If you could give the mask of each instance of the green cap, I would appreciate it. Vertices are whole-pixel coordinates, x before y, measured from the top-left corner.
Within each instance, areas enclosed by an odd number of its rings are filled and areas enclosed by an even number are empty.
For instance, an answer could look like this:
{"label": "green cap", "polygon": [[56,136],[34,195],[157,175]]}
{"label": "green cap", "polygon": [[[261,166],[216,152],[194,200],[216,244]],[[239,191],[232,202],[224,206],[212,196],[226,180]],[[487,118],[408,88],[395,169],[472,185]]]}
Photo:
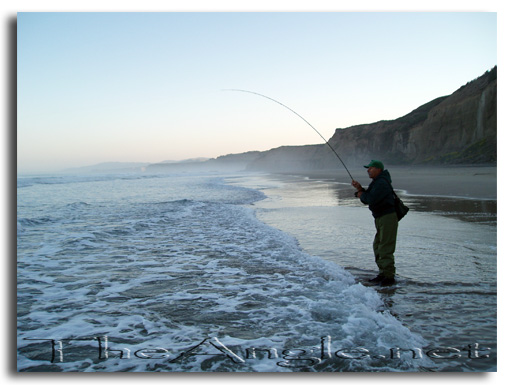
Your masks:
{"label": "green cap", "polygon": [[373,167],[384,170],[384,166],[382,162],[377,160],[371,160],[371,162],[367,165],[363,166],[366,168]]}

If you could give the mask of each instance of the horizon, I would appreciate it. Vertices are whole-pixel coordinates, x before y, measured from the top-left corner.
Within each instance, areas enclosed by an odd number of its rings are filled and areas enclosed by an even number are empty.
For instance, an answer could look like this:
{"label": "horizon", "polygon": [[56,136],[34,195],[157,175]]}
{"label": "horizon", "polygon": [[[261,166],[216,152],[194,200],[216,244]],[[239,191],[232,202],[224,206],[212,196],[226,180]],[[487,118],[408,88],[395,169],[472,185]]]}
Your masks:
{"label": "horizon", "polygon": [[338,128],[387,120],[394,120],[438,97],[449,95],[497,65],[496,12],[420,12],[222,13],[18,13],[18,140],[17,165],[19,173],[54,172],[64,168],[84,167],[107,162],[157,163],[195,158],[216,158],[223,155],[266,150],[278,147],[324,143],[314,131],[284,108],[256,96],[221,91],[228,88],[238,88],[261,93],[277,100],[303,115],[328,140]]}

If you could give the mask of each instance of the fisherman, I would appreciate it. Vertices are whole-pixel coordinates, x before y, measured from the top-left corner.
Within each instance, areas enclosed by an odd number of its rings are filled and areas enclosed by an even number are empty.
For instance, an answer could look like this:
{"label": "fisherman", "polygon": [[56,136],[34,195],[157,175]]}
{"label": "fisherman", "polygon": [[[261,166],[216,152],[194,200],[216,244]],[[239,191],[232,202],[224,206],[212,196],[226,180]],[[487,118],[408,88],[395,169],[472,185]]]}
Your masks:
{"label": "fisherman", "polygon": [[361,202],[368,205],[374,218],[376,233],[373,244],[375,260],[379,270],[379,274],[374,278],[369,280],[371,282],[378,283],[382,286],[387,286],[395,283],[395,266],[394,255],[396,244],[398,224],[398,219],[395,210],[393,189],[391,184],[392,180],[388,170],[384,170],[384,166],[382,162],[377,160],[372,160],[368,165],[364,166],[367,170],[369,177],[373,180],[365,190],[360,183],[354,180],[352,182],[353,187],[357,189],[355,196],[360,198]]}

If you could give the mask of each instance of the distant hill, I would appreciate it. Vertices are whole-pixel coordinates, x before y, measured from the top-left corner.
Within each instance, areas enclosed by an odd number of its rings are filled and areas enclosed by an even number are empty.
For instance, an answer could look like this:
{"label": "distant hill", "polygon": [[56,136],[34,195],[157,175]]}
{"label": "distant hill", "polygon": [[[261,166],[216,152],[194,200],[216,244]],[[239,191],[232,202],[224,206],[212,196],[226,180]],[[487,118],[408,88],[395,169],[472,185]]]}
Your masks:
{"label": "distant hill", "polygon": [[204,162],[210,159],[210,158],[203,157],[199,157],[197,158],[193,158],[181,160],[166,160],[158,163],[161,164],[167,164],[174,163],[172,164],[179,163],[189,163]]}
{"label": "distant hill", "polygon": [[245,153],[224,155],[214,159],[202,158],[191,159],[179,162],[163,162],[150,164],[147,169],[151,172],[190,172],[201,171],[205,172],[214,171],[238,171],[243,170],[251,163],[261,156],[264,153],[255,151]]}
{"label": "distant hill", "polygon": [[150,163],[132,162],[105,162],[94,165],[65,169],[64,172],[83,173],[96,173],[129,172],[137,172],[144,171]]}

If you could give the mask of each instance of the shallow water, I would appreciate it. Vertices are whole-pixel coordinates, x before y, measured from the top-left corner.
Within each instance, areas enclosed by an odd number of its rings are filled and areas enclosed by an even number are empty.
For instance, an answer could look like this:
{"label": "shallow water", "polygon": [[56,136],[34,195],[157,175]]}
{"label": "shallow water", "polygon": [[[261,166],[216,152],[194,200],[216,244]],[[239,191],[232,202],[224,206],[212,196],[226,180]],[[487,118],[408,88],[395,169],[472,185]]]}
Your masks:
{"label": "shallow water", "polygon": [[[263,175],[132,175],[18,177],[18,371],[399,371],[452,370],[493,370],[495,363],[495,248],[495,227],[414,211],[402,222],[397,257],[401,284],[389,289],[378,289],[357,283],[374,272],[369,250],[372,223],[368,211],[349,199],[340,199],[347,189],[345,185],[294,178],[278,179]],[[461,359],[429,359],[426,350],[444,346],[460,348]],[[465,357],[462,348],[475,343],[491,348],[490,359]],[[411,357],[411,350],[423,349],[422,357]]]}
{"label": "shallow water", "polygon": [[[396,255],[398,284],[388,288],[374,287],[390,312],[412,331],[423,336],[427,342],[425,349],[451,347],[445,358],[434,359],[437,368],[429,370],[460,371],[484,371],[495,370],[496,364],[496,201],[440,197],[402,195],[398,193],[412,210],[400,223]],[[371,212],[353,196],[354,189],[348,184],[325,180],[312,180],[306,177],[264,176],[260,179],[254,177],[236,182],[264,191],[268,198],[257,203],[257,215],[259,219],[294,236],[306,252],[342,266],[364,284],[377,273],[371,245],[375,234]]]}

